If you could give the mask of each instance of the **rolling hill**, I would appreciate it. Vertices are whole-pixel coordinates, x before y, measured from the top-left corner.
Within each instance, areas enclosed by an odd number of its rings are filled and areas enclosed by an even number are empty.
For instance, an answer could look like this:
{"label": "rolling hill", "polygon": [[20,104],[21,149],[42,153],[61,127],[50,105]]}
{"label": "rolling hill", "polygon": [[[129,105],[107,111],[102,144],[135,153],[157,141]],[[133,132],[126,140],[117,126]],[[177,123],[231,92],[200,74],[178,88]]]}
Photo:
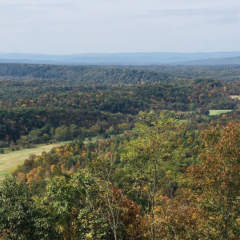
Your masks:
{"label": "rolling hill", "polygon": [[64,55],[31,54],[16,54],[0,53],[0,63],[21,63],[44,64],[74,65],[195,65],[214,65],[214,63],[219,64],[230,64],[235,63],[239,64],[240,52],[211,52],[189,53],[160,52],[155,53],[112,53],[110,54],[100,53]]}
{"label": "rolling hill", "polygon": [[183,63],[183,65],[196,65],[207,66],[211,66],[228,65],[240,65],[240,55],[239,57],[225,58],[209,59],[193,61]]}

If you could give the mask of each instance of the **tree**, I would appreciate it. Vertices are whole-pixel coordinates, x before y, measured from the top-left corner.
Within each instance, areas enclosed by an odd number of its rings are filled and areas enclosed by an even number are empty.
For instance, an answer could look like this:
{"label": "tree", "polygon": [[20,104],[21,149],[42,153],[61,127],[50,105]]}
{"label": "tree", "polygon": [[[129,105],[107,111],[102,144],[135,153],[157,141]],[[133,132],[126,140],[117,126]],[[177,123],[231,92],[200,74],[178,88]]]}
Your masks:
{"label": "tree", "polygon": [[[171,174],[166,174],[170,171],[174,169],[169,162],[169,160],[175,160],[172,155],[172,145],[176,139],[177,129],[181,129],[181,125],[174,119],[162,116],[162,119],[158,120],[154,113],[146,114],[142,114],[141,118],[141,122],[137,124],[137,128],[135,130],[137,137],[126,144],[125,152],[122,156],[122,161],[125,165],[126,170],[129,182],[133,184],[129,188],[128,194],[134,193],[133,199],[138,201],[140,200],[142,204],[146,208],[150,215],[151,239],[156,239],[155,214],[154,209],[156,205],[156,197],[160,190],[164,190],[162,186],[166,185],[170,186],[170,182],[177,181],[172,178]],[[176,186],[172,185],[173,190],[172,195]]]}
{"label": "tree", "polygon": [[53,222],[50,216],[42,209],[38,207],[32,198],[30,191],[27,184],[21,182],[17,183],[15,178],[7,178],[1,183],[0,188],[0,239],[15,239],[19,240],[34,239],[59,239],[59,237],[54,230],[53,226]]}
{"label": "tree", "polygon": [[58,141],[63,141],[70,140],[71,138],[71,132],[69,131],[69,127],[65,126],[61,126],[57,128],[56,127],[55,134],[54,138]]}
{"label": "tree", "polygon": [[73,178],[63,177],[55,177],[48,183],[46,194],[42,202],[43,207],[56,218],[55,219],[56,230],[63,236],[63,239],[93,239],[100,240],[107,239],[110,231],[109,226],[106,219],[102,213],[104,208],[103,203],[99,200],[98,195],[99,191],[97,190],[98,186],[94,179],[86,173],[78,172],[71,177]]}
{"label": "tree", "polygon": [[[115,150],[110,152],[108,152],[89,164],[89,171],[97,178],[98,190],[98,197],[103,205],[102,214],[107,221],[113,235],[114,240],[123,239],[132,239],[136,240],[144,238],[143,237],[144,226],[140,206],[131,200],[126,197],[123,193],[123,191],[115,187],[113,183],[117,184],[117,179],[116,175],[117,163],[116,165],[118,154]],[[111,142],[112,146],[109,148],[114,148],[115,145]]]}
{"label": "tree", "polygon": [[202,133],[202,138],[204,142],[204,148],[200,157],[201,163],[197,165],[193,165],[188,168],[182,181],[181,186],[176,197],[163,203],[155,209],[158,220],[158,234],[159,238],[168,240],[177,239],[196,240],[200,239],[225,240],[225,239],[234,240],[239,239],[240,231],[240,171],[240,124],[231,122],[224,127],[212,127]]}

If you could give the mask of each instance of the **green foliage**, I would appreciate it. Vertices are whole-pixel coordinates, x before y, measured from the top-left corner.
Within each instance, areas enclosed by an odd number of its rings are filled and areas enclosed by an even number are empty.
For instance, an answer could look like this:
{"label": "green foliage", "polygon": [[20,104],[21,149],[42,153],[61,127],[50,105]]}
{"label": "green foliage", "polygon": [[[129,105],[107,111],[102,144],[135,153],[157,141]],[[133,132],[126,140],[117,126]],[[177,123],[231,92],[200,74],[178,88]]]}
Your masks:
{"label": "green foliage", "polygon": [[[141,69],[105,67],[70,67],[48,66],[18,65],[0,65],[0,74],[13,74],[7,78],[1,78],[0,82],[2,87],[0,91],[0,140],[19,144],[25,147],[36,143],[40,143],[56,139],[71,139],[81,134],[92,136],[116,133],[132,127],[134,116],[140,112],[152,109],[161,109],[179,111],[194,111],[206,115],[209,109],[237,109],[238,103],[236,99],[228,97],[240,88],[237,84],[207,79],[168,81],[168,74],[162,69]],[[72,135],[67,129],[73,125],[77,126]],[[127,127],[122,128],[120,124],[127,124]],[[28,75],[29,79],[21,78]],[[57,131],[56,136],[53,131]]]}
{"label": "green foliage", "polygon": [[200,131],[189,129],[187,123],[176,119],[179,115],[164,111],[159,115],[152,111],[148,113],[139,113],[138,122],[133,130],[115,138],[102,139],[89,143],[77,142],[53,149],[51,152],[30,158],[14,173],[17,177],[18,182],[14,179],[7,179],[2,183],[0,191],[0,211],[2,218],[0,224],[3,239],[23,239],[33,234],[34,239],[50,239],[50,235],[57,239],[137,240],[148,239],[184,239],[188,240],[197,239],[226,239],[235,240],[239,234],[240,213],[239,208],[239,123],[230,123],[225,127],[212,127],[199,134]]}
{"label": "green foliage", "polygon": [[210,239],[223,240],[227,239],[234,240],[239,238],[239,218],[240,214],[239,207],[239,197],[240,193],[239,182],[240,177],[239,170],[239,156],[240,152],[239,147],[239,138],[240,134],[239,127],[239,123],[230,123],[223,128],[211,128],[202,134],[204,144],[204,148],[200,156],[202,160],[200,164],[191,166],[187,169],[177,196],[173,199],[168,201],[156,208],[156,213],[158,216],[158,235],[160,239]]}
{"label": "green foliage", "polygon": [[[232,118],[239,119],[239,100],[228,96],[239,94],[240,84],[236,82],[225,82],[201,77],[208,76],[230,79],[238,74],[239,69],[234,67],[225,70],[217,68],[176,67],[172,68],[156,66],[142,67],[101,67],[14,65],[0,65],[0,76],[10,76],[0,78],[0,148],[5,150],[8,145],[13,149],[29,147],[41,143],[70,140],[75,140],[63,146],[56,147],[49,152],[31,156],[13,172],[14,178],[7,178],[0,184],[0,239],[28,239],[141,240],[145,239],[184,240],[202,239],[207,240],[234,240],[238,239],[240,223],[239,200],[240,194],[239,189],[239,123],[228,123]],[[217,117],[209,117],[207,113],[214,113],[209,109],[223,109],[219,113],[235,110]]]}
{"label": "green foliage", "polygon": [[[197,156],[199,149],[194,149],[194,145],[199,143],[198,140],[198,134],[193,134],[187,130],[185,124],[172,118],[168,118],[167,113],[163,113],[160,119],[153,113],[148,114],[140,114],[140,122],[134,130],[135,136],[131,141],[126,142],[124,150],[121,156],[121,160],[124,164],[124,167],[126,174],[129,178],[126,183],[126,187],[129,183],[135,184],[130,186],[130,192],[134,192],[134,189],[141,191],[140,197],[144,192],[148,194],[153,191],[157,192],[162,188],[162,194],[173,197],[177,186],[178,176],[180,176],[188,166],[198,161]],[[140,200],[139,194],[137,194],[136,200]]]}
{"label": "green foliage", "polygon": [[1,184],[0,189],[0,216],[1,214],[0,223],[0,239],[20,239],[18,240],[26,239],[59,239],[56,233],[53,228],[53,223],[51,218],[43,209],[39,208],[33,200],[30,191],[25,183],[17,183],[14,178],[8,178]]}

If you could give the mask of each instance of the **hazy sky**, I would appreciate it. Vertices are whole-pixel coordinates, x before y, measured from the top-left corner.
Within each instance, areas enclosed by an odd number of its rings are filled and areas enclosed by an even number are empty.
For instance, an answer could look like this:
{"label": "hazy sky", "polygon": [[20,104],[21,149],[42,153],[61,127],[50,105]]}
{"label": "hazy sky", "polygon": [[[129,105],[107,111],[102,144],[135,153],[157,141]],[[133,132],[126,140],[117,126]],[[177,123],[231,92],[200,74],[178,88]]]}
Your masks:
{"label": "hazy sky", "polygon": [[229,51],[240,50],[240,0],[234,0],[0,0],[0,52],[29,53],[52,53],[61,54],[99,52],[136,52],[175,51],[179,52],[188,51]]}

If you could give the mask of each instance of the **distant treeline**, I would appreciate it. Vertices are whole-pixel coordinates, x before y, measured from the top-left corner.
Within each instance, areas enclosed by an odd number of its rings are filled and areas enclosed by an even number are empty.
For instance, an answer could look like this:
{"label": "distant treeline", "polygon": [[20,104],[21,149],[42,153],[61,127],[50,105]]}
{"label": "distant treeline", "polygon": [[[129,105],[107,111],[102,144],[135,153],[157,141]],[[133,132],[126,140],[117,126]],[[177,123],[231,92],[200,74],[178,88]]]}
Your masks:
{"label": "distant treeline", "polygon": [[88,66],[68,66],[46,65],[40,65],[18,64],[0,64],[0,76],[5,76],[31,78],[46,79],[65,80],[76,81],[84,83],[91,82],[97,83],[116,84],[134,84],[144,82],[153,82],[166,81],[170,79],[167,73],[162,73],[154,71],[142,69],[135,69],[124,67],[110,67]]}
{"label": "distant treeline", "polygon": [[47,79],[70,80],[80,81],[84,83],[89,82],[115,84],[134,84],[142,82],[168,82],[173,80],[201,78],[210,78],[231,81],[236,81],[240,79],[240,65],[208,66],[163,66],[121,66],[81,66],[59,65],[33,64],[12,64],[8,63],[4,64],[0,64],[0,76],[4,76],[17,77]]}

